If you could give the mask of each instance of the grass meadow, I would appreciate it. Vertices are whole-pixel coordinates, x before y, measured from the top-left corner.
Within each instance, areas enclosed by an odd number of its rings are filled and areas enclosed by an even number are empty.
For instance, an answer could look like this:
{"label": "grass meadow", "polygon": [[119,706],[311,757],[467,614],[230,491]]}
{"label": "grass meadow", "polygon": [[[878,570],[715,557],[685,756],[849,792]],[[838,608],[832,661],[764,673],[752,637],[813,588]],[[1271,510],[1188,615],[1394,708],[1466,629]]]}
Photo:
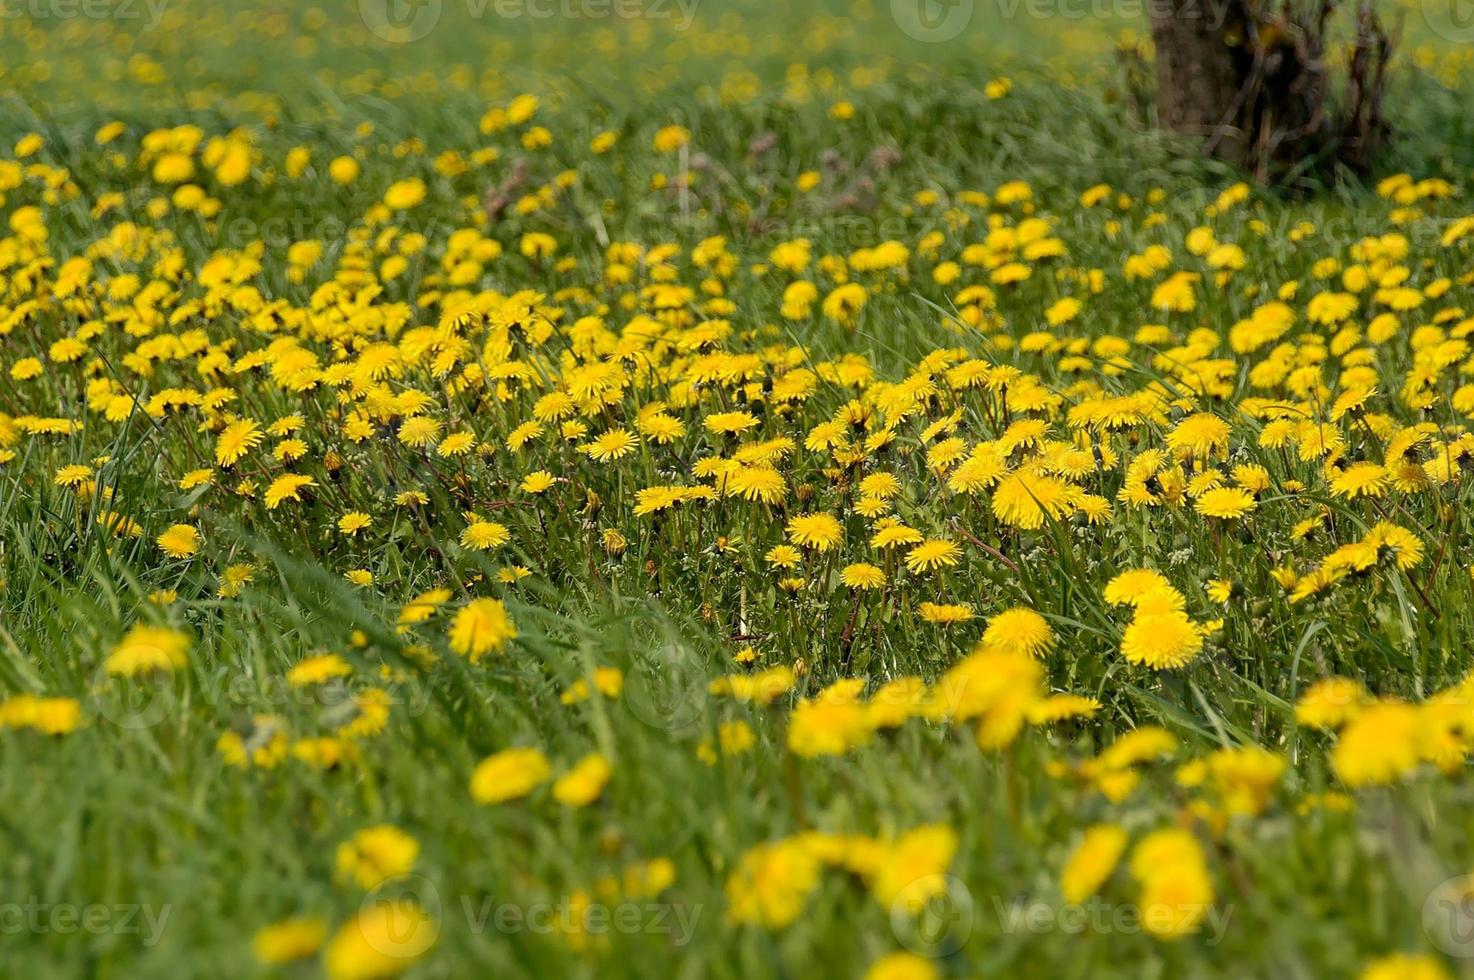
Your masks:
{"label": "grass meadow", "polygon": [[1149,38],[1140,4],[453,0],[321,3],[15,0],[0,25],[0,974],[17,978],[868,977],[1350,977],[1431,980],[1474,974],[1474,660],[1474,430],[1474,149],[1467,112],[1472,33],[1434,0],[1402,8],[1402,53],[1391,94],[1400,137],[1377,174],[1295,194],[1258,187],[1148,126]]}

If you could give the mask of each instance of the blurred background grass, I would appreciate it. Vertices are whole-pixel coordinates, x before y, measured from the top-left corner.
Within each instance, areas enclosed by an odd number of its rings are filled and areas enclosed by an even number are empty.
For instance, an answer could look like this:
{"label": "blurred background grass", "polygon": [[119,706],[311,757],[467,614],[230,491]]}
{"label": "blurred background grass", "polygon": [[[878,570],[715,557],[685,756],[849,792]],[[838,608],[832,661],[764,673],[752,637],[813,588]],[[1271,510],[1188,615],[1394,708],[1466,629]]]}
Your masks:
{"label": "blurred background grass", "polygon": [[[295,5],[248,0],[230,4],[194,0],[9,0],[0,19],[0,82],[11,97],[51,111],[123,113],[182,107],[274,121],[331,117],[349,101],[378,99],[422,105],[469,96],[484,104],[532,88],[556,99],[579,98],[631,108],[662,94],[682,93],[740,103],[775,85],[791,103],[835,97],[847,89],[961,74],[1027,72],[1065,87],[1108,89],[1117,75],[1114,51],[1149,37],[1145,0],[342,0],[338,3]],[[1462,87],[1474,58],[1474,25],[1465,26],[1452,0],[1393,0],[1378,5],[1401,31],[1404,63],[1449,87]],[[1202,0],[1206,17],[1220,16],[1212,0]]]}
{"label": "blurred background grass", "polygon": [[[392,0],[355,0],[309,5],[201,0],[6,0],[0,26],[0,134],[10,138],[32,129],[75,140],[106,118],[153,126],[187,121],[341,139],[342,124],[372,121],[383,135],[432,139],[459,131],[469,139],[485,106],[528,91],[540,97],[547,115],[575,105],[590,123],[615,122],[657,106],[692,118],[717,109],[717,125],[770,122],[774,113],[861,99],[869,110],[891,106],[911,117],[945,112],[954,117],[922,138],[957,138],[957,152],[985,165],[1005,152],[1048,173],[1094,170],[1103,181],[1152,163],[1157,139],[1144,131],[1152,81],[1149,64],[1123,52],[1148,52],[1147,0]],[[1401,37],[1392,101],[1402,140],[1388,170],[1417,164],[1426,175],[1458,179],[1474,164],[1474,140],[1464,106],[1474,54],[1474,27],[1460,18],[1459,0],[1385,0],[1379,6]],[[983,86],[999,77],[1012,81],[1018,127],[1009,140],[979,139],[967,116]],[[1203,0],[1205,16],[1220,16],[1213,0]]]}

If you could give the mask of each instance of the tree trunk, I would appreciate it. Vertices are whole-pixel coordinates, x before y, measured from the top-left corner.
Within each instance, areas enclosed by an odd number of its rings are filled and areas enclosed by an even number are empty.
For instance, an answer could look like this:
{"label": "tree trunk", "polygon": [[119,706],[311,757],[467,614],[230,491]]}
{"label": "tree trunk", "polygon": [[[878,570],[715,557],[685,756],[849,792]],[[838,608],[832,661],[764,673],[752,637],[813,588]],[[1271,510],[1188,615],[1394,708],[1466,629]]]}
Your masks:
{"label": "tree trunk", "polygon": [[1260,180],[1296,179],[1313,171],[1341,166],[1364,174],[1390,131],[1381,110],[1386,68],[1394,42],[1382,27],[1370,0],[1363,0],[1357,12],[1352,43],[1348,44],[1347,73],[1340,105],[1332,104],[1327,68],[1328,24],[1337,0],[1315,0],[1266,8],[1259,0],[1155,0],[1150,6],[1156,60],[1158,125],[1169,130],[1201,139],[1205,152],[1249,170]]}
{"label": "tree trunk", "polygon": [[[1156,54],[1158,124],[1174,132],[1202,138],[1213,154],[1243,167],[1250,164],[1248,134],[1239,129],[1235,106],[1249,76],[1250,66],[1229,43],[1228,29],[1233,18],[1221,16],[1227,7],[1210,5],[1200,0],[1172,0],[1151,4],[1153,38]],[[1210,10],[1219,16],[1209,17]]]}

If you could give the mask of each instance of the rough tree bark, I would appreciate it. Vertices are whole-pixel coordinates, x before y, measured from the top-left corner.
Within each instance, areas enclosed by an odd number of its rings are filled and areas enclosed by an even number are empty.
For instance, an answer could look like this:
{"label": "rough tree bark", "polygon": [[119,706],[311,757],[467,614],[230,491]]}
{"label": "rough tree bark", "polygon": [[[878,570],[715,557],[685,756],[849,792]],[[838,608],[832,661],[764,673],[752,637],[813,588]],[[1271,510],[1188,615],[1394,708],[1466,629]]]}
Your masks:
{"label": "rough tree bark", "polygon": [[1175,0],[1152,4],[1152,32],[1156,55],[1158,122],[1164,129],[1216,142],[1213,153],[1242,167],[1248,164],[1248,144],[1239,128],[1225,126],[1225,119],[1247,77],[1247,68],[1229,43],[1223,24],[1214,24],[1201,0]]}
{"label": "rough tree bark", "polygon": [[1390,131],[1381,110],[1386,68],[1393,44],[1368,0],[1361,2],[1347,49],[1345,82],[1339,95],[1331,91],[1327,60],[1328,26],[1337,0],[1286,0],[1277,8],[1261,5],[1259,0],[1156,0],[1150,5],[1156,61],[1158,125],[1201,140],[1205,152],[1252,171],[1260,180],[1276,180],[1333,165],[1364,173]]}

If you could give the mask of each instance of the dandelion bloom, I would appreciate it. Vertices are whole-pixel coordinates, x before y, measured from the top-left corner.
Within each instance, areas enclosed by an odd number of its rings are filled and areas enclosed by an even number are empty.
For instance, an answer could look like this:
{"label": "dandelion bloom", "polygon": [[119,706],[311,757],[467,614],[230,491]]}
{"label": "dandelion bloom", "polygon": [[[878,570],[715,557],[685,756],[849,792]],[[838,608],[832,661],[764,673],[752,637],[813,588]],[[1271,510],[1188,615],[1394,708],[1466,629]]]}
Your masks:
{"label": "dandelion bloom", "polygon": [[1354,499],[1361,496],[1378,497],[1382,495],[1388,482],[1388,471],[1384,466],[1370,462],[1359,462],[1352,464],[1333,477],[1330,482],[1330,489],[1334,496]]}
{"label": "dandelion bloom", "polygon": [[795,548],[789,545],[776,545],[765,554],[765,560],[774,567],[784,569],[791,569],[797,567],[802,562],[802,554]]}
{"label": "dandelion bloom", "polygon": [[1079,904],[1094,896],[1118,864],[1128,841],[1127,832],[1115,824],[1096,824],[1086,830],[1084,837],[1072,852],[1061,875],[1061,890],[1066,903]]}
{"label": "dandelion bloom", "polygon": [[772,467],[759,465],[749,466],[744,465],[735,467],[724,476],[724,491],[729,495],[735,495],[749,501],[757,501],[768,504],[780,503],[786,495],[787,487],[785,479],[779,471]]}
{"label": "dandelion bloom", "polygon": [[552,792],[555,800],[566,806],[575,807],[587,806],[601,794],[611,774],[611,766],[604,756],[596,752],[584,757],[564,775],[555,781]]}
{"label": "dandelion bloom", "polygon": [[1036,702],[1029,707],[1028,718],[1031,724],[1042,725],[1076,718],[1085,719],[1092,718],[1101,708],[1100,702],[1092,698],[1070,694],[1058,694]]}
{"label": "dandelion bloom", "polygon": [[1055,639],[1053,631],[1046,620],[1037,612],[1026,607],[1015,607],[991,618],[982,638],[982,645],[991,650],[1006,652],[1019,652],[1034,656],[1040,656],[1053,646]]}
{"label": "dandelion bloom", "polygon": [[802,913],[806,900],[818,885],[821,866],[818,857],[806,843],[800,840],[783,840],[755,846],[742,855],[726,884],[728,915],[733,922],[757,924],[770,929],[782,928],[796,921]]}
{"label": "dandelion bloom", "polygon": [[437,455],[447,458],[462,456],[471,451],[476,446],[476,440],[474,434],[467,432],[456,432],[445,437],[437,447]]}
{"label": "dandelion bloom", "polygon": [[840,575],[841,583],[848,587],[863,590],[872,590],[882,587],[885,582],[885,576],[883,571],[874,565],[866,563],[853,563],[842,569]]}
{"label": "dandelion bloom", "polygon": [[359,531],[368,528],[372,523],[372,516],[361,512],[353,511],[345,514],[338,520],[338,529],[342,533],[351,537]]}
{"label": "dandelion bloom", "polygon": [[865,973],[864,980],[939,980],[941,973],[934,961],[914,953],[899,951],[883,956],[872,964]]}
{"label": "dandelion bloom", "polygon": [[729,696],[738,701],[768,705],[792,688],[795,678],[794,672],[791,668],[779,665],[753,674],[735,674],[713,680],[708,686],[708,692],[714,696]]}
{"label": "dandelion bloom", "polygon": [[57,486],[76,488],[87,485],[93,474],[92,467],[79,464],[75,464],[62,467],[56,471],[52,482]]}
{"label": "dandelion bloom", "polygon": [[460,540],[462,546],[473,550],[482,551],[492,550],[506,544],[510,539],[510,533],[505,525],[495,522],[476,520],[469,524],[462,533]]}
{"label": "dandelion bloom", "polygon": [[626,429],[618,428],[603,433],[582,448],[583,452],[596,462],[604,463],[619,459],[629,454],[638,444],[637,438]]}
{"label": "dandelion bloom", "polygon": [[1103,593],[1104,600],[1112,605],[1135,604],[1139,598],[1164,587],[1170,587],[1168,580],[1157,571],[1150,569],[1137,569],[1119,573],[1108,583]]}
{"label": "dandelion bloom", "polygon": [[1364,708],[1347,722],[1331,754],[1332,771],[1347,785],[1354,788],[1390,783],[1411,773],[1419,764],[1423,733],[1419,710],[1414,706],[1398,702],[1380,702]]}
{"label": "dandelion bloom", "polygon": [[922,542],[911,549],[905,557],[905,565],[912,573],[922,573],[943,567],[951,567],[956,566],[962,551],[955,543],[945,539],[930,539]]}
{"label": "dandelion bloom", "polygon": [[820,552],[827,552],[839,544],[843,536],[842,526],[832,514],[826,513],[799,514],[787,523],[787,531],[792,541],[801,547],[808,547]]}
{"label": "dandelion bloom", "polygon": [[923,536],[915,529],[896,523],[879,528],[870,540],[870,546],[879,549],[887,549],[917,544],[923,541]]}
{"label": "dandelion bloom", "polygon": [[868,296],[864,287],[856,283],[847,283],[837,287],[822,300],[821,308],[825,316],[844,325],[852,325],[866,304]]}
{"label": "dandelion bloom", "polygon": [[407,970],[435,944],[439,934],[439,925],[414,902],[405,898],[364,903],[360,911],[337,931],[324,949],[323,964],[329,980],[384,980]]}
{"label": "dandelion bloom", "polygon": [[1358,714],[1372,700],[1361,682],[1349,678],[1331,677],[1312,684],[1300,697],[1295,706],[1295,718],[1298,723],[1312,728],[1327,729],[1338,728]]}
{"label": "dandelion bloom", "polygon": [[323,919],[316,917],[304,917],[280,921],[262,928],[253,936],[251,944],[252,953],[259,962],[268,965],[279,965],[312,957],[318,952],[327,936],[327,924]]}
{"label": "dandelion bloom", "polygon": [[191,557],[199,550],[199,534],[196,528],[187,524],[175,524],[159,535],[156,542],[169,558],[181,559]]}
{"label": "dandelion bloom", "polygon": [[316,481],[312,477],[298,474],[284,474],[273,481],[268,488],[265,497],[265,505],[268,510],[276,509],[282,502],[299,500],[302,490],[317,486]]}
{"label": "dandelion bloom", "polygon": [[1060,520],[1072,513],[1083,491],[1066,482],[1038,472],[1018,472],[1007,477],[998,484],[993,493],[992,508],[995,516],[1002,522],[1024,530],[1036,530],[1044,526],[1047,520]]}
{"label": "dandelion bloom", "polygon": [[1190,832],[1176,828],[1168,828],[1148,834],[1133,849],[1130,865],[1131,872],[1141,884],[1140,913],[1143,928],[1158,939],[1171,940],[1196,931],[1215,899],[1202,848]]}
{"label": "dandelion bloom", "polygon": [[393,183],[387,190],[384,196],[384,204],[392,210],[401,210],[411,208],[423,201],[426,195],[426,186],[420,178],[410,178]]}
{"label": "dandelion bloom", "polygon": [[919,615],[927,622],[939,625],[948,625],[968,621],[974,618],[975,614],[971,606],[965,603],[953,604],[940,604],[927,601],[920,603],[917,608]]}
{"label": "dandelion bloom", "polygon": [[703,425],[710,433],[726,435],[740,434],[758,425],[759,421],[757,417],[749,412],[735,411],[708,415],[703,421]]}
{"label": "dandelion bloom", "polygon": [[29,728],[46,735],[58,736],[75,731],[81,724],[81,705],[76,699],[60,697],[37,697],[27,694],[17,694],[0,701],[0,728]]}
{"label": "dandelion bloom", "polygon": [[1237,519],[1254,510],[1256,503],[1255,498],[1249,491],[1237,488],[1216,488],[1207,491],[1199,496],[1195,502],[1194,507],[1197,512],[1206,516],[1220,519],[1231,520]]}
{"label": "dandelion bloom", "polygon": [[352,674],[352,667],[341,655],[329,653],[308,657],[300,661],[287,672],[287,682],[294,687],[307,687],[325,683],[335,678],[346,677]]}
{"label": "dandelion bloom", "polygon": [[490,756],[478,764],[472,776],[470,790],[473,799],[481,805],[492,805],[523,797],[549,778],[550,768],[546,757],[537,748],[511,748]]}
{"label": "dandelion bloom", "polygon": [[329,175],[334,182],[342,185],[351,184],[360,174],[360,165],[356,160],[347,156],[340,156],[330,161],[328,168]]}
{"label": "dandelion bloom", "polygon": [[1227,453],[1230,428],[1224,420],[1210,413],[1199,413],[1185,417],[1167,436],[1166,445],[1180,456],[1190,456],[1201,459],[1216,455],[1221,456]]}
{"label": "dandelion bloom", "polygon": [[855,698],[826,698],[822,696],[798,703],[790,717],[787,735],[787,745],[790,752],[802,758],[842,755],[869,740],[872,732],[867,708]]}
{"label": "dandelion bloom", "polygon": [[660,128],[652,139],[652,146],[657,152],[670,153],[686,145],[690,139],[690,131],[684,126],[673,124]]}
{"label": "dandelion bloom", "polygon": [[1237,587],[1232,579],[1214,579],[1205,583],[1205,591],[1212,600],[1219,603],[1227,603],[1234,595]]}
{"label": "dandelion bloom", "polygon": [[1358,976],[1358,980],[1450,980],[1451,975],[1436,955],[1421,953],[1394,953],[1377,959],[1367,965]]}
{"label": "dandelion bloom", "polygon": [[168,673],[186,666],[190,639],[187,634],[171,628],[142,625],[135,625],[115,646],[104,662],[108,674],[129,677],[158,673]]}
{"label": "dandelion bloom", "polygon": [[1181,612],[1162,612],[1137,616],[1126,629],[1121,644],[1121,652],[1129,662],[1159,670],[1183,666],[1196,657],[1202,647],[1203,637],[1197,625]]}
{"label": "dandelion bloom", "polygon": [[401,443],[412,448],[426,448],[438,439],[441,423],[437,420],[428,416],[418,415],[403,420],[398,431],[398,438]]}
{"label": "dandelion bloom", "polygon": [[1206,868],[1201,862],[1168,866],[1147,877],[1143,884],[1139,900],[1142,927],[1157,939],[1171,940],[1196,932],[1215,899],[1215,893]]}
{"label": "dandelion bloom", "polygon": [[956,853],[959,841],[956,831],[943,823],[914,827],[881,848],[876,863],[867,876],[867,882],[873,896],[883,907],[918,915],[930,900],[945,894],[949,880],[946,873]]}
{"label": "dandelion bloom", "polygon": [[336,874],[340,880],[353,881],[364,890],[372,890],[387,880],[405,875],[411,870],[420,852],[420,845],[415,838],[393,825],[383,824],[360,830],[349,840],[339,845],[336,855]]}
{"label": "dandelion bloom", "polygon": [[487,654],[496,652],[517,636],[517,631],[502,602],[498,600],[482,598],[472,601],[458,611],[452,622],[449,634],[451,649],[475,663]]}
{"label": "dandelion bloom", "polygon": [[872,497],[887,500],[899,493],[901,489],[901,482],[895,474],[887,472],[878,472],[869,475],[860,481],[858,488],[861,496]]}
{"label": "dandelion bloom", "polygon": [[215,447],[215,458],[218,465],[228,467],[233,465],[252,449],[265,439],[265,434],[258,423],[250,419],[241,419],[228,424],[217,437]]}
{"label": "dandelion bloom", "polygon": [[1206,772],[1224,810],[1229,814],[1255,816],[1263,811],[1274,788],[1285,770],[1287,762],[1284,757],[1256,746],[1226,747],[1211,753],[1205,761]]}

